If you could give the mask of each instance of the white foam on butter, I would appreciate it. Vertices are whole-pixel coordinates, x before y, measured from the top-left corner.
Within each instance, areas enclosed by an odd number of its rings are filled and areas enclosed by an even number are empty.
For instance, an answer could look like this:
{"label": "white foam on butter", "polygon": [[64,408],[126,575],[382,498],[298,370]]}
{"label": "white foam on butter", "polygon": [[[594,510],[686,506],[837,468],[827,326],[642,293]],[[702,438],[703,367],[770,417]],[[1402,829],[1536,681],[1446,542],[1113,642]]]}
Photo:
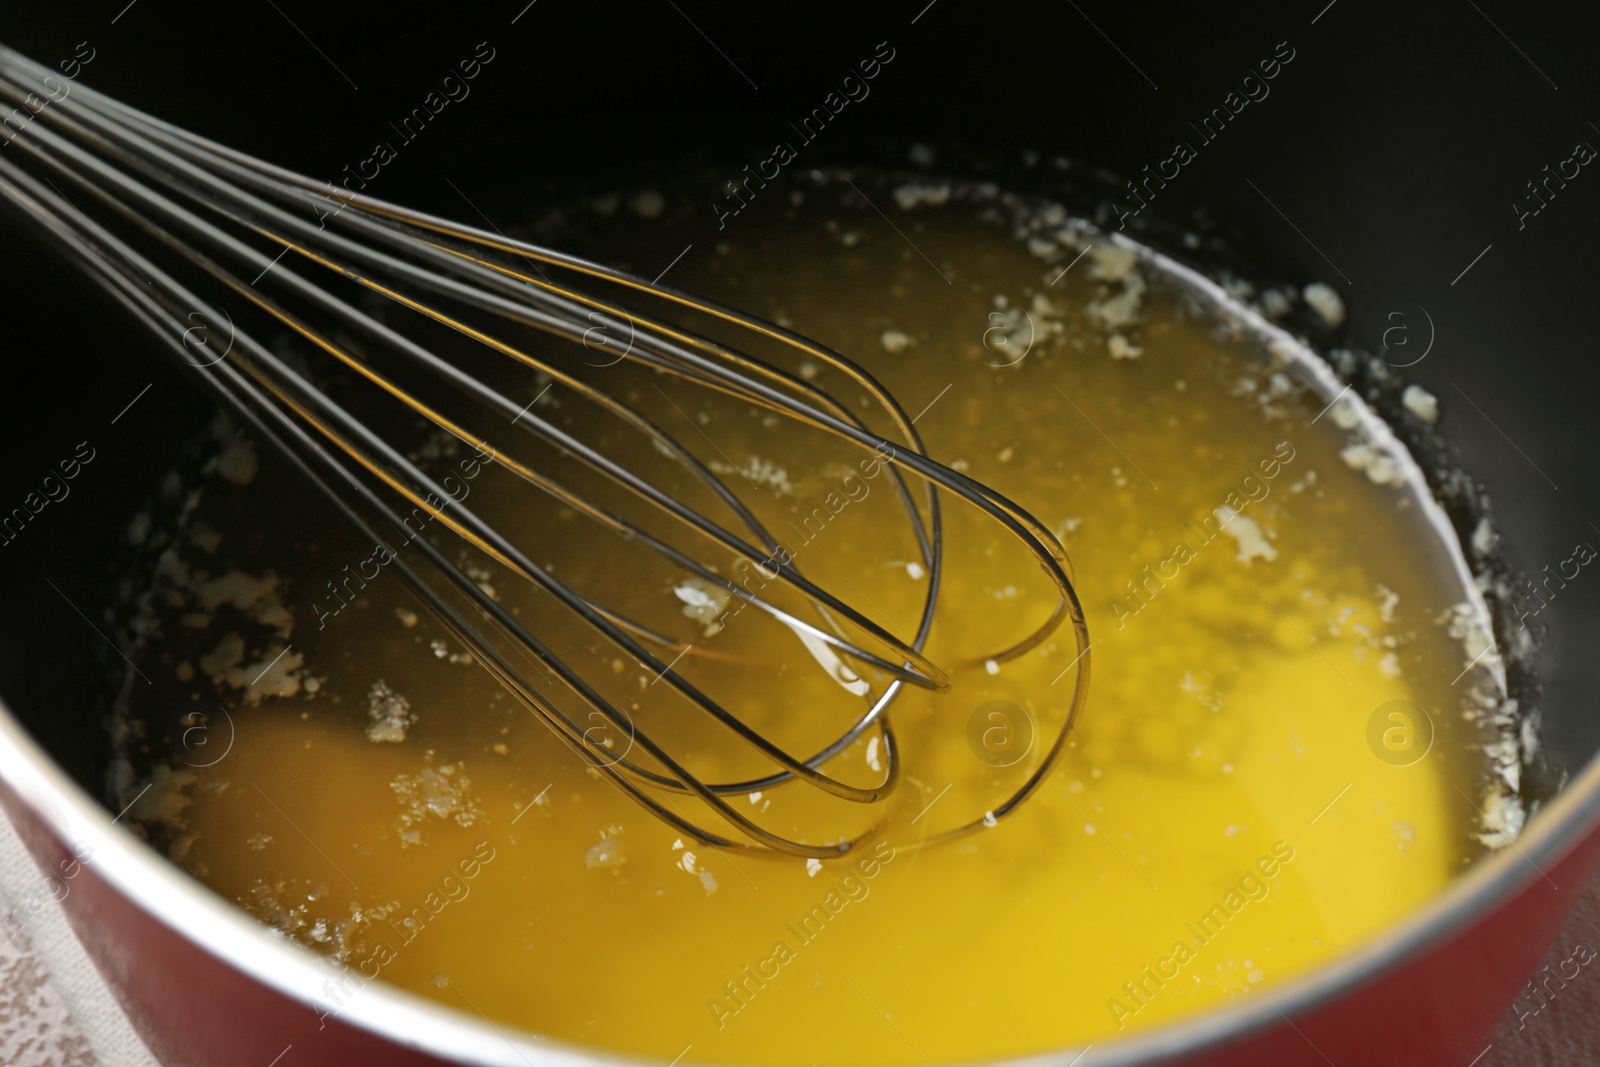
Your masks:
{"label": "white foam on butter", "polygon": [[1508,742],[1489,751],[1499,777],[1484,789],[1480,809],[1486,813],[1478,840],[1495,849],[1510,844],[1521,830],[1527,814],[1514,790],[1520,768],[1516,724],[1504,711],[1516,708],[1508,693],[1504,658],[1494,635],[1493,618],[1453,524],[1430,490],[1424,472],[1387,422],[1377,415],[1356,392],[1338,378],[1329,364],[1305,343],[1229,295],[1222,286],[1162,254],[1116,233],[1096,235],[1136,252],[1146,269],[1161,275],[1215,316],[1257,343],[1332,407],[1336,426],[1354,435],[1360,462],[1345,461],[1365,471],[1374,482],[1393,486],[1428,523],[1456,576],[1461,599],[1451,613],[1452,635],[1462,639],[1464,676],[1474,671],[1493,689],[1491,694],[1464,685],[1460,713],[1471,716],[1483,713],[1485,702],[1507,720]]}

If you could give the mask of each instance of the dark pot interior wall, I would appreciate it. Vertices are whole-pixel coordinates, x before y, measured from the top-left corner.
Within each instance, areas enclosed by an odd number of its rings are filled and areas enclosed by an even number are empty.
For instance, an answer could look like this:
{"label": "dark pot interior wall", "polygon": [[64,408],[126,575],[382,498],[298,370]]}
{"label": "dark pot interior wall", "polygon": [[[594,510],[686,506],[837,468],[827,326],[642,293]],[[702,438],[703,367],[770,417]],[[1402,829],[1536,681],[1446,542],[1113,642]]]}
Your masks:
{"label": "dark pot interior wall", "polygon": [[[1266,270],[1283,279],[1328,281],[1346,296],[1353,334],[1371,347],[1400,310],[1420,343],[1430,317],[1437,335],[1428,357],[1406,373],[1442,398],[1446,427],[1495,498],[1513,564],[1533,574],[1568,557],[1576,541],[1600,538],[1600,469],[1592,437],[1600,371],[1592,339],[1600,179],[1586,168],[1520,228],[1513,202],[1534,206],[1524,184],[1571,155],[1578,140],[1600,147],[1600,86],[1591,57],[1600,8],[1495,2],[1400,5],[1358,0],[1170,8],[1104,3],[976,3],[966,0],[761,5],[679,0],[619,5],[552,0],[400,7],[273,0],[206,6],[161,0],[10,6],[0,40],[52,65],[92,48],[82,81],[236,146],[328,179],[357,164],[464,59],[492,48],[466,99],[453,103],[385,167],[375,193],[471,220],[475,204],[496,215],[550,187],[638,179],[689,154],[752,163],[884,41],[895,57],[800,160],[878,153],[885,141],[962,145],[970,156],[1019,165],[1024,149],[1067,154],[1133,176],[1162,163],[1181,139],[1197,151],[1146,211],[1176,221],[1198,208],[1260,236]],[[81,739],[93,636],[82,613],[97,621],[107,516],[126,517],[198,407],[121,320],[0,217],[3,334],[0,511],[17,505],[42,474],[86,439],[98,452],[65,501],[50,505],[15,543],[0,547],[0,689],[42,733]],[[1543,613],[1553,659],[1542,700],[1555,746],[1580,759],[1600,745],[1593,695],[1600,683],[1600,577],[1584,572]],[[1191,128],[1265,61],[1292,51],[1292,59],[1210,144]],[[153,388],[114,426],[109,420],[149,382]]]}

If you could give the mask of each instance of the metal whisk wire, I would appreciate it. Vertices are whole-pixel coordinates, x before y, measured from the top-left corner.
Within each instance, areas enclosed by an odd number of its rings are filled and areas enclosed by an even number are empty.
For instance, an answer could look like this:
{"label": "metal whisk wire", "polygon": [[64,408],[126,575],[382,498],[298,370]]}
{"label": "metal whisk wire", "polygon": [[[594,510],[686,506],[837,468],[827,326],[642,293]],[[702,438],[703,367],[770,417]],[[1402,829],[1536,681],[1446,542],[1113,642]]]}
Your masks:
{"label": "metal whisk wire", "polygon": [[[235,324],[230,354],[200,366],[202,382],[262,440],[276,447],[372,544],[386,545],[373,520],[403,534],[410,529],[395,504],[423,512],[539,588],[772,766],[770,774],[710,783],[693,774],[423,536],[407,537],[435,580],[390,550],[389,567],[488,671],[591,767],[677,831],[713,846],[824,857],[842,854],[873,832],[816,843],[767,830],[723,799],[799,780],[840,799],[869,805],[890,795],[902,774],[887,710],[903,685],[945,689],[949,678],[924,655],[944,571],[939,489],[954,493],[1020,541],[1060,594],[1051,616],[1027,637],[982,659],[1008,660],[1037,647],[1069,620],[1078,646],[1072,696],[1058,736],[1024,783],[1003,804],[930,840],[943,840],[992,825],[1035,792],[1056,764],[1088,691],[1089,636],[1060,544],[1033,516],[989,487],[932,461],[905,410],[868,372],[838,353],[782,327],[620,270],[401,207],[284,170],[185,131],[88,89],[55,81],[47,69],[0,45],[0,94],[38,116],[9,142],[42,168],[39,175],[0,153],[0,198],[41,229],[186,363],[198,367],[190,338],[224,317],[220,308],[137,246],[89,219],[51,179],[60,177],[209,279],[412,411],[555,500],[811,639],[891,679],[847,730],[809,757],[794,756],[696,687],[659,654],[708,655],[607,607],[560,580],[289,362]],[[470,323],[446,303],[586,346],[597,329],[629,341],[619,358],[756,406],[865,450],[887,471],[928,573],[928,586],[916,635],[908,643],[803,575],[754,513],[678,440],[592,381]],[[649,440],[733,514],[746,533],[737,534],[397,329],[280,262],[290,253],[560,384]],[[804,620],[553,477],[499,450],[383,373],[370,359],[310,320],[306,308],[472,399],[695,534],[807,600],[819,622]],[[713,318],[841,371],[875,403],[906,443],[891,443],[842,402],[813,383],[693,330],[548,277],[549,267]],[[490,630],[547,681],[551,677],[631,741],[618,756],[528,678]],[[882,743],[883,779],[874,786],[854,786],[824,771],[826,763],[874,727]],[[737,840],[685,816],[671,795],[692,795],[747,840]],[[469,604],[488,631],[443,597],[439,578]],[[923,481],[923,516],[904,474]],[[655,768],[628,758],[635,744]],[[531,274],[496,255],[521,258]]]}

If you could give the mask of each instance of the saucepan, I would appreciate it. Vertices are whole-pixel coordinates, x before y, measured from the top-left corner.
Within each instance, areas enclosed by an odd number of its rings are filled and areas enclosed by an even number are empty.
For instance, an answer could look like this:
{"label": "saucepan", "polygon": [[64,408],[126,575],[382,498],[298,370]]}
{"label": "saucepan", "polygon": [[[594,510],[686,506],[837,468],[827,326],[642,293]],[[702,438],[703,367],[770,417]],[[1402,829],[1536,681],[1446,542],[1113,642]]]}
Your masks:
{"label": "saucepan", "polygon": [[[1588,175],[1600,132],[1588,119],[1600,11],[1483,3],[1389,7],[1351,0],[1152,9],[1085,0],[1064,4],[905,0],[870,6],[829,2],[779,9],[704,0],[594,6],[547,0],[458,5],[311,5],[295,0],[223,7],[115,0],[8,9],[0,40],[84,83],[255,154],[328,179],[383,170],[384,196],[451,216],[601,190],[692,161],[755,166],[865,56],[894,56],[870,81],[852,80],[825,131],[799,145],[794,166],[903,162],[914,145],[949,170],[1048,195],[1095,185],[1100,221],[1185,256],[1165,235],[1200,229],[1227,238],[1237,267],[1342,293],[1349,337],[1443,399],[1447,458],[1492,505],[1511,596],[1498,606],[1503,642],[1524,626],[1536,651],[1514,680],[1522,714],[1537,724],[1541,756],[1526,778],[1538,809],[1516,845],[1471,868],[1434,901],[1367,946],[1261,997],[1094,1049],[1094,1064],[1466,1064],[1474,1060],[1600,864],[1599,578],[1570,571],[1575,545],[1600,539],[1600,455],[1591,436],[1600,384],[1592,287],[1600,235],[1600,179]],[[103,561],[117,556],[130,518],[207,420],[208,403],[90,288],[7,219],[1,220],[0,503],[0,801],[61,899],[80,938],[153,1052],[169,1067],[267,1064],[292,1045],[296,1064],[595,1064],[610,1056],[511,1036],[477,1018],[376,985],[334,1018],[316,1009],[327,974],[313,958],[209,893],[119,827],[102,801],[109,748],[103,610],[117,594]],[[706,188],[707,242],[715,242],[723,192]],[[417,100],[437,100],[436,120],[401,131]],[[1558,571],[1567,580],[1542,597],[1529,579]],[[1036,1060],[1068,1064],[1081,1049]]]}

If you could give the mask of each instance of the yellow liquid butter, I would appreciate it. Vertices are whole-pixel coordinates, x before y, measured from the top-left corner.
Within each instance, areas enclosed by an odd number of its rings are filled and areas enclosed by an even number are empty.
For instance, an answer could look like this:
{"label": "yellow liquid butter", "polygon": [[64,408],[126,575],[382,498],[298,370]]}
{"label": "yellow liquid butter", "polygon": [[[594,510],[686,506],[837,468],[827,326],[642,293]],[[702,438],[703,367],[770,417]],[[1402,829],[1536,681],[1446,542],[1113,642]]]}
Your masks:
{"label": "yellow liquid butter", "polygon": [[[671,281],[784,322],[862,361],[917,417],[931,454],[1008,494],[1055,531],[1068,549],[1093,636],[1091,700],[1059,768],[1037,795],[993,828],[932,848],[915,844],[1004,798],[1060,728],[1075,655],[1069,627],[1021,659],[991,665],[978,658],[1026,634],[1052,605],[1035,565],[972,510],[946,497],[947,573],[928,654],[953,675],[949,692],[904,691],[891,707],[906,774],[882,837],[836,862],[732,854],[694,844],[594,776],[482,670],[277,461],[231,438],[150,599],[161,635],[143,654],[155,687],[135,693],[120,793],[129,800],[155,774],[132,813],[172,858],[219,893],[346,968],[325,1006],[335,1013],[374,978],[554,1039],[683,1062],[864,1064],[983,1059],[1095,1043],[1264,991],[1370,938],[1427,899],[1484,849],[1509,803],[1488,757],[1498,664],[1453,544],[1351,395],[1336,403],[1296,355],[1256,337],[1151,262],[1060,216],[975,194],[880,197],[898,230],[850,193],[823,186],[744,217],[723,245],[697,239],[694,221],[596,212],[588,239],[605,254],[644,257],[695,243]],[[887,484],[754,411],[634,374],[626,396],[719,471],[819,581],[905,637],[914,631],[927,577]],[[654,621],[738,662],[685,661],[695,679],[723,679],[722,700],[775,730],[837,711],[842,693],[783,630],[698,603],[669,566],[611,553],[610,536],[448,446],[429,460],[473,488],[467,503],[538,544],[536,559],[579,587],[657,604]],[[583,671],[604,676],[640,724],[717,760],[700,735],[676,735],[649,675],[588,636],[571,638]],[[187,699],[218,701],[206,744],[168,757],[157,731]],[[561,629],[505,568],[475,560],[473,575],[527,620]],[[815,830],[797,785],[733,800],[754,816]],[[864,737],[828,767],[852,782],[877,781],[880,751]],[[587,417],[557,389],[534,409],[558,423]],[[845,388],[833,371],[797,368],[825,388]]]}

